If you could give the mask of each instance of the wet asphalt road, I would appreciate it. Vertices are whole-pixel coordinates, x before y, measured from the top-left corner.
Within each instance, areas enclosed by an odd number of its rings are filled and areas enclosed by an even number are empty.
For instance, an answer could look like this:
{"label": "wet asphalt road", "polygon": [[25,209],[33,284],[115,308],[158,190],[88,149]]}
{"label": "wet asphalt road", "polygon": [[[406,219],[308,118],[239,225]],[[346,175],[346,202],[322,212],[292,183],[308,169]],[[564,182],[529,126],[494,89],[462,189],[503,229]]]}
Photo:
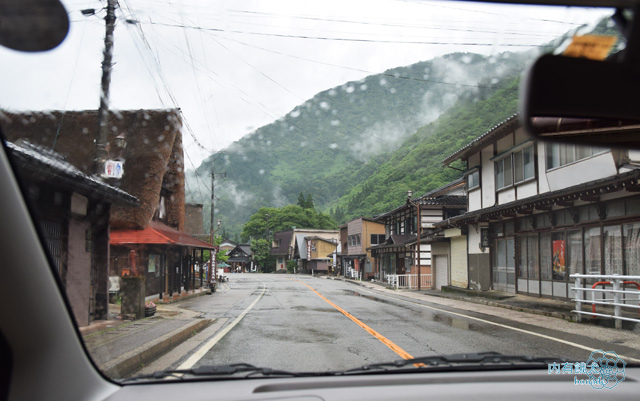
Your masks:
{"label": "wet asphalt road", "polygon": [[[414,304],[376,294],[349,283],[306,276],[262,275],[231,275],[228,292],[210,297],[201,297],[185,303],[183,307],[203,312],[207,317],[227,319],[227,324],[234,320],[265,292],[260,299],[241,321],[198,361],[195,366],[244,362],[260,366],[297,371],[318,371],[348,369],[366,364],[401,359],[402,355],[391,350],[390,343],[413,357],[462,353],[496,351],[506,354],[520,354],[559,357],[577,361],[584,360],[588,354],[584,351],[550,340],[441,311],[436,311]],[[524,325],[470,312],[469,315],[519,327]],[[362,324],[357,323],[338,310],[336,306],[347,312]],[[453,312],[466,314],[464,309],[449,309]],[[362,327],[373,329],[374,334]]]}

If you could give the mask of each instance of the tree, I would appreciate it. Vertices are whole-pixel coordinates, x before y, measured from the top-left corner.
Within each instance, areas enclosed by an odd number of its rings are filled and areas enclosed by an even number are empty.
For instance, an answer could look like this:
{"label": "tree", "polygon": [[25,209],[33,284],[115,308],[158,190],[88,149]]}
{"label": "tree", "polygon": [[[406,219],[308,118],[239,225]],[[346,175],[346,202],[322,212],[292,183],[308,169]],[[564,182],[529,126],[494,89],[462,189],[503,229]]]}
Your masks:
{"label": "tree", "polygon": [[265,239],[259,238],[261,239],[251,239],[251,249],[254,256],[255,260],[261,268],[263,272],[270,272],[275,270],[275,263],[274,259],[270,254],[271,248],[271,244]]}
{"label": "tree", "polygon": [[[216,254],[216,263],[226,262],[229,258],[227,254],[227,250],[219,250]],[[222,242],[223,241],[223,237],[215,234],[214,239],[213,246],[219,246]],[[206,262],[210,260],[210,251],[208,250],[204,250],[203,253],[203,262]]]}
{"label": "tree", "polygon": [[298,197],[297,205],[301,207],[301,208],[305,208],[306,206],[306,201],[303,192],[301,191]]}
{"label": "tree", "polygon": [[309,192],[307,195],[307,197],[305,203],[305,207],[303,207],[307,209],[311,209],[315,210],[313,199],[312,200],[312,196]]}
{"label": "tree", "polygon": [[329,215],[318,212],[314,209],[305,209],[297,205],[288,205],[281,208],[260,208],[249,220],[243,227],[242,238],[246,241],[250,238],[264,238],[266,231],[266,215],[269,214],[269,232],[273,232],[291,229],[292,227],[316,229],[336,229],[337,226],[334,220]]}
{"label": "tree", "polygon": [[295,272],[295,268],[297,267],[297,261],[295,260],[288,260],[286,266],[287,271],[292,274]]}

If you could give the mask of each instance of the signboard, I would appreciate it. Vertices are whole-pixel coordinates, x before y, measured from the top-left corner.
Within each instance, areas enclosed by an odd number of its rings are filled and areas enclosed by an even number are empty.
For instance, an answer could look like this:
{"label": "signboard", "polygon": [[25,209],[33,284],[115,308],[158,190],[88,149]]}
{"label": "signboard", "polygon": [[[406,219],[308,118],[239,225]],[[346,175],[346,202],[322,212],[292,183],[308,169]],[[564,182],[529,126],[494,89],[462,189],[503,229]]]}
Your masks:
{"label": "signboard", "polygon": [[307,240],[307,260],[310,261],[311,259],[311,240]]}
{"label": "signboard", "polygon": [[118,179],[122,178],[124,172],[123,167],[124,162],[122,161],[106,160],[104,166],[104,172],[103,177],[110,178],[114,178]]}
{"label": "signboard", "polygon": [[480,244],[480,248],[489,248],[489,229],[487,228],[481,228],[480,233],[481,239]]}

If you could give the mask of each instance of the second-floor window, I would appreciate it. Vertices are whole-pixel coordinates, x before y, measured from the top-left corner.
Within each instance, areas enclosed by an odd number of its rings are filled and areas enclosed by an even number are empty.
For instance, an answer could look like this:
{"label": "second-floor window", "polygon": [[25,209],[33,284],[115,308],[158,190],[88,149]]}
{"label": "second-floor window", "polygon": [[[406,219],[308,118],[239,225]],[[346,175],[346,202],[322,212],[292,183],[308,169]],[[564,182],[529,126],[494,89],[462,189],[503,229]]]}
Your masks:
{"label": "second-floor window", "polygon": [[563,166],[592,156],[607,150],[607,149],[598,147],[574,145],[572,144],[547,143],[545,146],[547,162],[547,169],[551,169]]}
{"label": "second-floor window", "polygon": [[361,244],[360,234],[356,234],[348,236],[348,240],[349,246],[360,246]]}
{"label": "second-floor window", "polygon": [[370,237],[370,244],[372,245],[376,245],[383,244],[385,241],[385,235],[383,234],[371,234]]}
{"label": "second-floor window", "polygon": [[514,152],[496,161],[495,160],[496,183],[496,189],[500,189],[519,183],[526,181],[535,177],[534,146],[531,145]]}
{"label": "second-floor window", "polygon": [[470,190],[476,188],[480,186],[480,172],[478,168],[473,169],[475,170],[470,171],[467,175],[467,184],[468,190]]}

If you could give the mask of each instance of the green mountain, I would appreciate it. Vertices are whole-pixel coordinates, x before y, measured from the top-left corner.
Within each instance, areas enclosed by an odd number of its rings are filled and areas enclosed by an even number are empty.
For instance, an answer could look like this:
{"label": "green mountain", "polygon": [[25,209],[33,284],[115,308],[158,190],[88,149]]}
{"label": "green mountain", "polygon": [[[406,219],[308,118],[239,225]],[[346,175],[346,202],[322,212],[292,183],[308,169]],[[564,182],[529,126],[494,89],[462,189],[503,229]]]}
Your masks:
{"label": "green mountain", "polygon": [[[456,110],[468,109],[481,104],[500,89],[511,90],[512,78],[520,74],[531,55],[520,53],[505,53],[495,56],[485,56],[468,53],[456,53],[404,67],[399,67],[321,92],[276,121],[260,128],[231,145],[228,149],[205,160],[195,172],[188,172],[188,200],[196,203],[200,198],[192,189],[209,184],[213,159],[216,172],[226,172],[226,178],[216,179],[216,218],[223,220],[226,232],[239,233],[244,223],[261,207],[278,207],[295,203],[300,192],[312,194],[317,209],[325,212],[338,210],[337,219],[382,212],[403,197],[409,187],[415,191],[426,190],[457,174],[448,171],[434,181],[424,178],[442,170],[439,164],[451,149],[467,139],[456,138],[436,139],[444,143],[452,142],[452,147],[441,147],[441,143],[429,145],[431,137],[438,138],[449,135],[443,133],[444,119]],[[486,121],[496,122],[498,116],[478,117],[477,125],[471,126],[456,122],[464,138],[479,135],[480,131],[466,129],[486,127]],[[504,108],[497,114],[511,113],[516,110]],[[209,206],[205,204],[205,216],[209,215]]]}
{"label": "green mountain", "polygon": [[517,111],[517,101],[519,76],[504,78],[504,88],[499,90],[484,100],[478,101],[463,99],[433,122],[422,127],[383,163],[365,180],[357,184],[331,206],[332,215],[340,222],[360,216],[372,216],[392,209],[400,205],[406,199],[407,189],[419,195],[442,186],[460,177],[465,166],[460,165],[455,169],[441,167],[441,161],[500,122],[505,120]]}

